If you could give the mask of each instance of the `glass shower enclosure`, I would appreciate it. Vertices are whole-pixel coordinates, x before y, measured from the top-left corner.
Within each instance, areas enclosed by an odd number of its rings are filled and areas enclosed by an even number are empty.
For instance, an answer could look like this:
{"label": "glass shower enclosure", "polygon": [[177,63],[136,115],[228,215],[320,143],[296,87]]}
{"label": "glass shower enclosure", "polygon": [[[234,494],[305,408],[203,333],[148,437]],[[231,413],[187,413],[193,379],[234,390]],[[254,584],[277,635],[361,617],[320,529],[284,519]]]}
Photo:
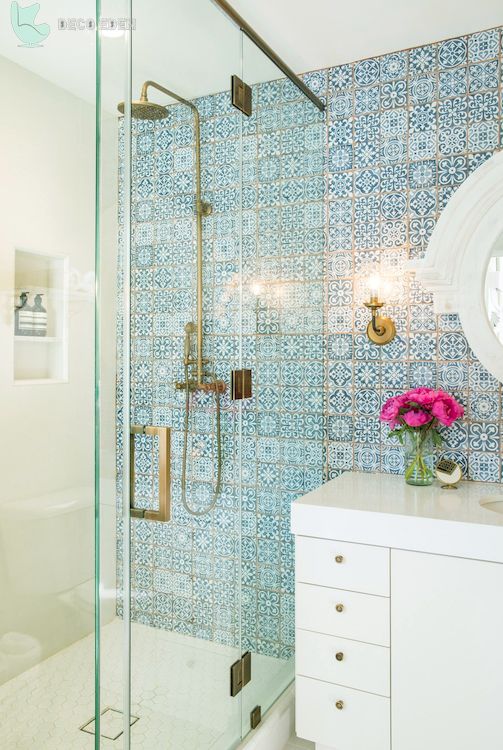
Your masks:
{"label": "glass shower enclosure", "polygon": [[[8,594],[0,607],[0,745],[8,750],[76,748],[227,750],[237,747],[292,681],[294,632],[293,543],[288,524],[292,500],[323,482],[326,442],[324,391],[325,125],[323,112],[218,5],[210,1],[104,0],[84,10],[97,29],[72,36],[82,47],[71,77],[47,39],[35,74],[17,49],[0,62],[19,77],[14,95],[34,109],[23,118],[27,132],[9,131],[13,169],[21,163],[26,139],[33,141],[33,160],[51,135],[54,150],[39,178],[31,180],[38,230],[32,237],[16,210],[22,202],[23,181],[10,188],[11,216],[1,275],[5,311],[2,332],[8,352],[1,387],[13,442],[0,508],[1,572]],[[33,320],[36,294],[42,295],[47,327],[43,336],[23,334],[22,325]],[[80,160],[68,171],[55,157],[66,138]],[[43,433],[26,431],[24,413],[37,416]],[[21,484],[19,466],[28,453],[33,467]]]}

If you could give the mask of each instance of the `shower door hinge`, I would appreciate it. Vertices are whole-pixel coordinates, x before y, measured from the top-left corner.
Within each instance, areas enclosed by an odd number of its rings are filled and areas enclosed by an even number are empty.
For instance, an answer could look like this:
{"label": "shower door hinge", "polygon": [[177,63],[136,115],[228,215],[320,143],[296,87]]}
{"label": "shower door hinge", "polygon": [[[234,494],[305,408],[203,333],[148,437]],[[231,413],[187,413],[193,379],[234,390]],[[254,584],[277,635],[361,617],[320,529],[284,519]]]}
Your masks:
{"label": "shower door hinge", "polygon": [[239,369],[231,371],[231,400],[240,400],[252,398],[252,369]]}
{"label": "shower door hinge", "polygon": [[261,706],[257,705],[250,713],[250,728],[253,730],[260,724],[261,720]]}
{"label": "shower door hinge", "polygon": [[230,691],[231,697],[235,697],[251,680],[251,652],[248,651],[230,667]]}
{"label": "shower door hinge", "polygon": [[236,75],[232,75],[231,80],[231,97],[232,105],[248,116],[252,115],[252,88],[244,82]]}

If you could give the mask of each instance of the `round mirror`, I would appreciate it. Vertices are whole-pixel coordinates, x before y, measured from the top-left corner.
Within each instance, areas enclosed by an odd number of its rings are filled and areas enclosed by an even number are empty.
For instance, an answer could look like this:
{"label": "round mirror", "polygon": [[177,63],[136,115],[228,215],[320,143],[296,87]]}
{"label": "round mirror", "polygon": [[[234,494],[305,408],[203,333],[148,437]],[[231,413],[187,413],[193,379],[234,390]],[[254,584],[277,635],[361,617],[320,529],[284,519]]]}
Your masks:
{"label": "round mirror", "polygon": [[425,288],[433,293],[434,308],[436,313],[458,313],[465,335],[474,353],[487,370],[503,383],[503,151],[495,154],[482,165],[460,186],[443,211],[432,234],[424,259],[408,264]]}
{"label": "round mirror", "polygon": [[485,281],[485,299],[486,309],[489,321],[498,340],[503,346],[503,246],[495,246],[488,263]]}

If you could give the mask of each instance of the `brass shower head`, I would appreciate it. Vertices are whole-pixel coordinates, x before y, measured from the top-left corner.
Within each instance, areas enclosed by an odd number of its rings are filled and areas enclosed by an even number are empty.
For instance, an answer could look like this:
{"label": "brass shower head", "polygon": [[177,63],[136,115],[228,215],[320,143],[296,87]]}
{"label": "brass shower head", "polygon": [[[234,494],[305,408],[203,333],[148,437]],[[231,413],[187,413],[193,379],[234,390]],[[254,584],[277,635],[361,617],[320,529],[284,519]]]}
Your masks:
{"label": "brass shower head", "polygon": [[[168,117],[168,112],[165,106],[155,103],[149,101],[147,95],[142,91],[140,100],[131,102],[131,114],[133,119],[144,120],[160,120]],[[125,102],[119,102],[118,109],[121,114],[124,114],[125,106]]]}
{"label": "brass shower head", "polygon": [[[143,83],[141,91],[140,100],[131,102],[131,111],[133,119],[146,120],[160,120],[168,117],[168,112],[167,107],[156,103],[149,102],[147,94],[149,86],[159,91],[174,99],[178,102],[187,106],[192,110],[196,123],[197,130],[199,127],[199,114],[195,105],[178,94],[170,90],[151,80],[148,80]],[[125,107],[125,103],[121,102],[118,106],[119,113],[124,114]]]}

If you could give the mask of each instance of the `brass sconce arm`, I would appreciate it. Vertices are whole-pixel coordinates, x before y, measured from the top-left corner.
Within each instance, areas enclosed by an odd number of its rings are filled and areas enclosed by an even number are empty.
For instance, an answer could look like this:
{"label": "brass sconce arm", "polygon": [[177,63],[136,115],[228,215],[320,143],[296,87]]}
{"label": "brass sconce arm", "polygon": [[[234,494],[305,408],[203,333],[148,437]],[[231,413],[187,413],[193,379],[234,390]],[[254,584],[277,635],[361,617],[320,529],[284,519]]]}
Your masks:
{"label": "brass sconce arm", "polygon": [[386,344],[393,340],[396,334],[396,329],[394,323],[390,318],[380,317],[377,312],[383,307],[385,303],[376,297],[371,295],[370,301],[363,303],[371,312],[371,320],[367,327],[367,337],[374,343],[380,345]]}

